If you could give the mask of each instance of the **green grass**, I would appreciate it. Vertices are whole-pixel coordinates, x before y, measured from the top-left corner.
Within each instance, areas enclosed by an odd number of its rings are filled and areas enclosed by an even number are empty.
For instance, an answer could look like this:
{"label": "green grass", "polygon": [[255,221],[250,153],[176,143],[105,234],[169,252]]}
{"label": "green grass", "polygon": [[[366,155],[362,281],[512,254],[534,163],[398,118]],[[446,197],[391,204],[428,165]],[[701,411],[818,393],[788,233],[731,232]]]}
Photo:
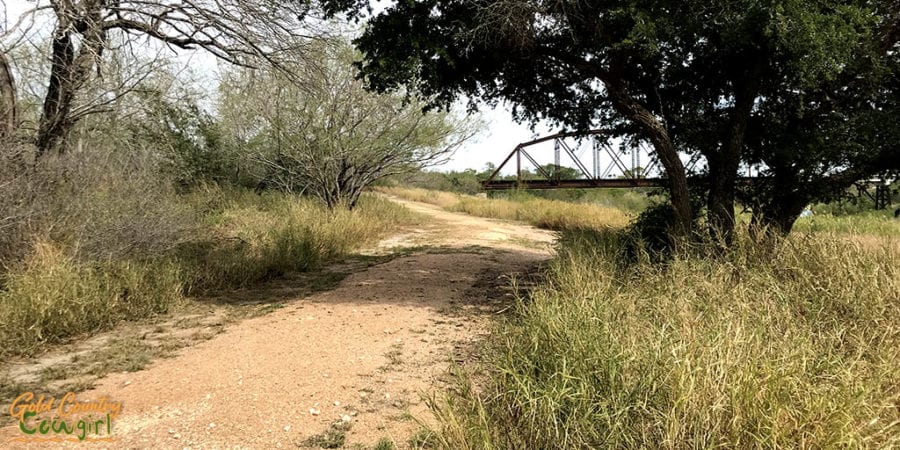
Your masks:
{"label": "green grass", "polygon": [[893,210],[888,210],[877,211],[871,210],[855,214],[841,215],[833,215],[825,213],[817,214],[807,217],[798,219],[794,229],[803,232],[830,232],[846,234],[882,236],[889,237],[895,237],[900,236],[900,220],[893,218]]}
{"label": "green grass", "polygon": [[755,246],[743,240],[731,255],[715,257],[699,252],[679,254],[667,264],[623,263],[621,238],[614,233],[574,232],[564,234],[558,257],[548,270],[546,283],[519,300],[511,317],[497,326],[483,352],[483,369],[462,376],[454,393],[432,403],[440,421],[436,437],[443,448],[844,448],[893,448],[900,444],[900,254],[894,244],[879,249],[827,234],[797,236],[776,248]]}

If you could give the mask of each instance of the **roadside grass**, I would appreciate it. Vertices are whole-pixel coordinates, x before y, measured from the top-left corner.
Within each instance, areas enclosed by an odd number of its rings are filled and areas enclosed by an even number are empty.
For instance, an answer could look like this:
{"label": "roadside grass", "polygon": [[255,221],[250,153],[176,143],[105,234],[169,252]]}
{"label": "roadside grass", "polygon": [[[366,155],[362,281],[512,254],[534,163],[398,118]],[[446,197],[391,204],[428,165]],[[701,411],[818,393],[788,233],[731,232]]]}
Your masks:
{"label": "roadside grass", "polygon": [[206,188],[184,195],[180,201],[188,203],[197,214],[192,224],[180,224],[179,228],[192,230],[184,239],[171,242],[168,250],[145,255],[97,258],[79,253],[79,240],[57,241],[40,236],[22,244],[31,247],[24,258],[0,276],[0,357],[35,355],[52,345],[63,343],[76,336],[90,334],[109,329],[121,321],[140,319],[162,314],[187,301],[189,295],[206,294],[219,290],[249,285],[295,272],[309,271],[378,241],[398,226],[417,222],[418,216],[403,207],[376,196],[365,195],[353,211],[330,211],[312,199],[277,193],[256,194],[249,190]]}
{"label": "roadside grass", "polygon": [[379,186],[373,190],[413,201],[432,204],[448,210],[456,206],[460,200],[461,194],[442,191],[419,188],[391,187]]}
{"label": "roadside grass", "polygon": [[[255,194],[247,191],[227,192],[217,191],[212,193],[214,204],[206,206],[215,211],[209,216],[213,230],[209,239],[192,243],[182,247],[182,259],[189,262],[193,271],[190,288],[205,290],[244,286],[290,273],[315,269],[324,263],[376,242],[387,235],[399,225],[414,223],[418,217],[410,211],[385,199],[365,194],[354,211],[340,210],[329,211],[314,199],[274,193]],[[208,197],[204,196],[194,201],[208,201]]]}
{"label": "roadside grass", "polygon": [[405,199],[433,204],[449,211],[460,212],[480,217],[522,221],[538,227],[557,231],[582,228],[619,228],[627,225],[631,217],[619,209],[588,203],[574,203],[561,200],[550,200],[525,194],[514,195],[507,199],[494,199],[414,188],[378,187],[378,191]]}
{"label": "roadside grass", "polygon": [[107,329],[124,319],[146,317],[163,313],[183,300],[184,271],[173,260],[81,262],[71,257],[58,245],[38,240],[23,265],[6,274],[3,289],[0,293],[0,355],[31,355],[49,344],[59,343],[72,336],[92,331]]}
{"label": "roadside grass", "polygon": [[756,246],[743,237],[734,253],[717,257],[700,250],[678,254],[666,264],[651,264],[648,258],[626,264],[620,233],[585,230],[564,232],[557,257],[546,272],[547,281],[516,302],[512,315],[498,323],[483,350],[481,368],[460,376],[454,390],[431,404],[439,419],[435,437],[443,449],[540,448],[892,448],[900,445],[900,296],[900,252],[895,245],[875,249],[825,233],[800,235],[773,247]]}

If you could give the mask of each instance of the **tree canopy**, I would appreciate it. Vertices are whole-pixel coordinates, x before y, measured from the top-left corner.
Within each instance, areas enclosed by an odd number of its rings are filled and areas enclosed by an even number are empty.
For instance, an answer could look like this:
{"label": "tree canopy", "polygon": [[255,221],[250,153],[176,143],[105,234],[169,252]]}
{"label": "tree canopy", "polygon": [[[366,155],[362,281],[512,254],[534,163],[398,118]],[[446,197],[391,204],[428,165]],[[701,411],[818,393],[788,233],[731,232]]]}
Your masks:
{"label": "tree canopy", "polygon": [[221,87],[220,108],[235,146],[247,149],[267,168],[267,181],[279,188],[312,194],[321,199],[331,208],[339,206],[354,207],[363,189],[378,179],[415,170],[444,162],[459,145],[474,135],[476,123],[445,111],[422,112],[423,105],[416,101],[409,102],[402,94],[378,94],[367,91],[357,78],[351,64],[358,55],[347,43],[337,42],[318,45],[319,73],[305,78],[302,88],[278,71],[236,69]]}
{"label": "tree canopy", "polygon": [[[840,173],[853,181],[898,164],[896,144],[889,144],[886,137],[896,133],[895,115],[887,110],[897,101],[897,3],[892,0],[860,1],[830,0],[710,1],[539,1],[428,0],[398,2],[370,19],[356,44],[365,56],[358,66],[371,88],[381,91],[410,87],[438,107],[464,97],[492,102],[509,101],[518,120],[548,120],[568,129],[604,128],[629,140],[650,142],[667,174],[676,230],[684,233],[693,226],[687,174],[679,154],[700,153],[706,161],[705,188],[708,222],[714,231],[729,234],[734,226],[735,182],[740,162],[765,163],[767,176],[756,190],[755,212],[761,222],[787,231],[795,208],[782,214],[785,200],[770,196],[776,179],[788,184],[779,189],[801,203],[825,193],[807,183]],[[366,2],[355,0],[325,0],[326,9],[333,14],[343,12],[357,18],[367,17]],[[854,145],[833,145],[841,139],[853,139]],[[792,170],[803,176],[784,175]]]}

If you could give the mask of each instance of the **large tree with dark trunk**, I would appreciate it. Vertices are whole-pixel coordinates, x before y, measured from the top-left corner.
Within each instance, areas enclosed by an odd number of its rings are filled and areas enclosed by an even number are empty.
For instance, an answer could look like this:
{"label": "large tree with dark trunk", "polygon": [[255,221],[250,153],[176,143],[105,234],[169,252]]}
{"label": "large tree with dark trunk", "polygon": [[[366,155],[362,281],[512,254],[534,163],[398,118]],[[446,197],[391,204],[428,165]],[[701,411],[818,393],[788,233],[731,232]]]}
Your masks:
{"label": "large tree with dark trunk", "polygon": [[[859,50],[873,44],[873,31],[889,22],[890,10],[886,1],[797,0],[793,1],[547,1],[426,0],[400,1],[371,18],[356,43],[366,56],[359,66],[371,88],[385,91],[408,85],[436,104],[446,104],[462,96],[511,103],[519,120],[548,119],[573,130],[604,127],[626,138],[650,142],[667,175],[677,234],[692,228],[688,178],[680,153],[699,153],[706,159],[707,218],[712,232],[730,238],[735,223],[734,208],[738,167],[747,157],[748,139],[757,143],[763,130],[752,125],[765,122],[760,101],[779,101],[847,75]],[[325,0],[329,12],[348,12],[355,17],[365,17],[367,2],[356,0]],[[787,148],[802,160],[805,147]]]}

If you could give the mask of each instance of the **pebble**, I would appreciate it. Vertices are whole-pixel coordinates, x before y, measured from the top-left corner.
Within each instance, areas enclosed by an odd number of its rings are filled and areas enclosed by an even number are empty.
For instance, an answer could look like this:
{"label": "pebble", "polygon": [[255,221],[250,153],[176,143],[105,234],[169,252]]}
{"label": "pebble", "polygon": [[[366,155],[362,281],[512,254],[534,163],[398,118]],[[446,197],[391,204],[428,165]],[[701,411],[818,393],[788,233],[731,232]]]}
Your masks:
{"label": "pebble", "polygon": [[286,432],[290,431],[291,427],[290,425],[287,425],[283,428],[285,432]]}
{"label": "pebble", "polygon": [[309,413],[312,415],[319,415],[320,413],[320,411],[318,409],[312,408],[309,411]]}

